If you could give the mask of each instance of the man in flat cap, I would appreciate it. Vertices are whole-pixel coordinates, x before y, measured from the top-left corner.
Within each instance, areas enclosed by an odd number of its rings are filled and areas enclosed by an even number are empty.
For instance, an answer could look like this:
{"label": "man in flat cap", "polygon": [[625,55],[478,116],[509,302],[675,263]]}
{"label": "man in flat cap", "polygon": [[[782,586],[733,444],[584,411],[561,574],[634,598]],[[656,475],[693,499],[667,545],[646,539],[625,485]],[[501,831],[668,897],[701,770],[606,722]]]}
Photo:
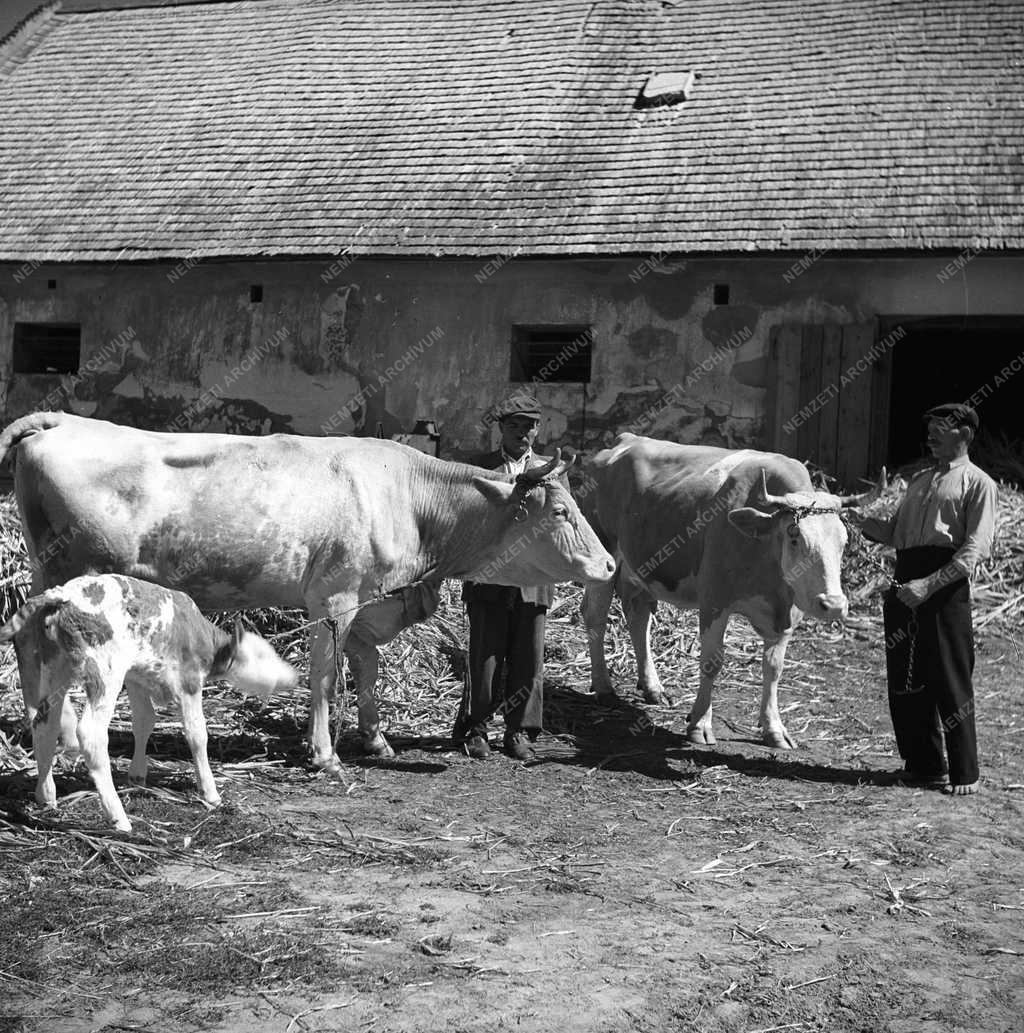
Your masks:
{"label": "man in flat cap", "polygon": [[975,411],[967,405],[949,402],[926,411],[927,445],[935,461],[911,478],[898,510],[888,519],[855,516],[867,538],[896,548],[895,584],[887,594],[883,606],[889,703],[899,752],[904,761],[901,782],[926,787],[939,787],[955,795],[974,794],[979,786],[973,686],[974,647],[969,580],[977,563],[989,555],[994,535],[997,493],[993,480],[969,460],[968,449],[980,425]]}
{"label": "man in flat cap", "polygon": [[[455,740],[464,740],[469,756],[482,760],[490,754],[486,722],[493,713],[502,712],[505,721],[504,748],[509,757],[529,761],[534,755],[531,744],[543,726],[543,663],[546,612],[553,599],[553,585],[521,588],[465,581],[462,598],[467,607],[470,632],[468,667],[468,687],[454,732]],[[537,399],[528,393],[516,393],[495,407],[491,415],[497,420],[501,436],[499,448],[470,460],[477,466],[516,475],[548,461],[533,452],[542,414]]]}

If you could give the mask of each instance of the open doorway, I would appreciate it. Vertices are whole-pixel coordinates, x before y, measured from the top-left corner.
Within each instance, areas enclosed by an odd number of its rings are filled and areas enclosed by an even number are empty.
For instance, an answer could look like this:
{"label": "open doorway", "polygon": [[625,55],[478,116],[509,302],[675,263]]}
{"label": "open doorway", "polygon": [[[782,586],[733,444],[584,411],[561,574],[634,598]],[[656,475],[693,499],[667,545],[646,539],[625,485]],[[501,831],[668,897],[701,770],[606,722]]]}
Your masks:
{"label": "open doorway", "polygon": [[[975,399],[983,436],[978,443],[979,465],[985,466],[986,438],[995,445],[1005,438],[1017,443],[1018,454],[1024,456],[1024,317],[976,317],[887,318],[880,325],[883,335],[902,327],[904,334],[893,347],[890,371],[887,464],[891,470],[924,456],[923,412],[938,403]],[[1007,376],[1004,372],[1008,366],[1018,371]]]}

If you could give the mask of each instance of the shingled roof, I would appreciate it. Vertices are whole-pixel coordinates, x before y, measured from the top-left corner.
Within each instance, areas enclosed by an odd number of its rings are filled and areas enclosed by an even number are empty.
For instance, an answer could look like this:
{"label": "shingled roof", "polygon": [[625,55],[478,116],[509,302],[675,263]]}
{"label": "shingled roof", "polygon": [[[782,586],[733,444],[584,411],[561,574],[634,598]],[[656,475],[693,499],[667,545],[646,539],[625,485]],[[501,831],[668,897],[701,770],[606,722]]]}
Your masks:
{"label": "shingled roof", "polygon": [[[1009,0],[274,0],[167,4],[66,0],[35,16],[0,49],[0,260],[127,260],[186,256],[327,256],[346,252],[409,255],[693,253],[1024,247],[1024,2]],[[690,79],[688,100],[637,107],[641,90],[655,72],[670,82]]]}

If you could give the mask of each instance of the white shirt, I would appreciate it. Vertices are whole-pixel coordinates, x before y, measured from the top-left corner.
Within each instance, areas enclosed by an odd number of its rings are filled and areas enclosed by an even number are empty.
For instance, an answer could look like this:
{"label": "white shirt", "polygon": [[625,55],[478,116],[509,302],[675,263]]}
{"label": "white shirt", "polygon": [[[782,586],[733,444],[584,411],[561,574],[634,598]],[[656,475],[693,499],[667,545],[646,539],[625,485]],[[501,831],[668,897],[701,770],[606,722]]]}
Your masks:
{"label": "white shirt", "polygon": [[520,458],[516,459],[510,456],[505,452],[504,448],[500,448],[500,453],[502,461],[502,466],[501,468],[504,473],[516,476],[525,472],[528,467],[532,462],[534,456],[531,449],[528,448]]}

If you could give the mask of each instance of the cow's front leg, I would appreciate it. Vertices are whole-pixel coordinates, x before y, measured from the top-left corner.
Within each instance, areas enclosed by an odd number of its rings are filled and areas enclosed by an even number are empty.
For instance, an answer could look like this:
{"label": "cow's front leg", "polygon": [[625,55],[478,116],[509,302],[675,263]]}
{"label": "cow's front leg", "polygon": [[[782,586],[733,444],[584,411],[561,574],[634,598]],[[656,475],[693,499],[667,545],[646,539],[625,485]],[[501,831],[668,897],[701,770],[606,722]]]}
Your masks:
{"label": "cow's front leg", "polygon": [[765,640],[764,645],[762,666],[763,672],[763,689],[760,716],[760,725],[763,742],[768,746],[785,749],[795,748],[797,744],[790,736],[781,719],[778,707],[778,687],[784,665],[785,653],[791,637],[791,632],[784,632],[776,641]]}
{"label": "cow's front leg", "polygon": [[335,697],[345,641],[354,612],[355,599],[338,608],[343,615],[336,618],[332,625],[329,619],[318,620],[311,633],[309,674],[310,702],[308,733],[312,764],[317,767],[341,777],[343,770],[340,760],[334,750],[330,732],[330,707]]}
{"label": "cow's front leg", "polygon": [[591,691],[596,694],[598,701],[604,703],[614,703],[617,699],[607,667],[605,652],[605,638],[609,611],[615,590],[614,579],[604,582],[588,582],[585,586],[581,610],[586,632],[591,670]]}
{"label": "cow's front leg", "polygon": [[376,645],[363,639],[353,632],[346,644],[346,655],[350,661],[356,692],[359,730],[363,752],[369,755],[384,758],[395,757],[394,751],[380,730],[378,713],[375,697],[375,689],[379,666],[379,653]]}
{"label": "cow's front leg", "polygon": [[638,680],[637,687],[645,702],[658,705],[665,705],[667,701],[652,655],[650,637],[651,619],[655,611],[656,601],[645,588],[624,581],[620,590],[628,628],[636,659]]}
{"label": "cow's front leg", "polygon": [[194,683],[183,682],[176,694],[184,735],[191,751],[195,776],[200,795],[209,808],[220,806],[221,800],[208,759],[208,733],[202,703],[202,682],[198,680]]}
{"label": "cow's front leg", "polygon": [[691,743],[713,745],[717,742],[713,732],[712,711],[712,697],[714,685],[724,660],[724,636],[729,617],[728,611],[708,612],[700,610],[700,669],[698,693],[688,718],[687,737]]}

